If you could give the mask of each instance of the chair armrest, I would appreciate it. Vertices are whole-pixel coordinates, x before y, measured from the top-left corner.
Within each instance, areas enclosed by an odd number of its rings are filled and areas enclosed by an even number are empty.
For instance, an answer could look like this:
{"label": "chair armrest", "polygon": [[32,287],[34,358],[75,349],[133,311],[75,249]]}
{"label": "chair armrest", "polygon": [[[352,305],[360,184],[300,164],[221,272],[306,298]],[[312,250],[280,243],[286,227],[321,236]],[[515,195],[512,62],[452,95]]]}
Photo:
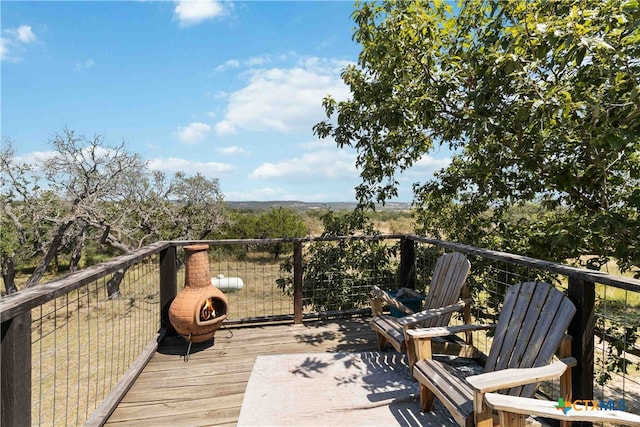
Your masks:
{"label": "chair armrest", "polygon": [[530,415],[541,417],[574,422],[574,421],[603,422],[619,425],[640,426],[640,416],[635,414],[619,410],[594,410],[595,408],[572,403],[570,410],[566,412],[562,410],[557,401],[549,401],[532,398],[527,398],[495,393],[486,393],[485,398],[486,402],[497,411],[517,414]]}
{"label": "chair armrest", "polygon": [[461,325],[442,327],[420,328],[410,329],[405,332],[413,339],[421,339],[446,336],[452,335],[463,332],[469,332],[479,330],[485,330],[495,328],[495,325],[491,324],[464,324],[466,325]]}
{"label": "chair armrest", "polygon": [[485,373],[468,377],[467,381],[478,393],[488,393],[502,389],[540,382],[549,379],[558,378],[569,368],[577,365],[576,358],[568,357],[545,366],[532,368],[513,368]]}
{"label": "chair armrest", "polygon": [[397,300],[391,297],[377,286],[373,284],[371,291],[372,296],[375,298],[379,298],[401,311],[410,315],[414,313],[414,311]]}
{"label": "chair armrest", "polygon": [[452,313],[457,311],[461,311],[464,307],[470,303],[471,299],[465,299],[451,305],[434,309],[427,309],[398,319],[398,323],[403,326],[412,326],[434,317],[438,317],[443,315]]}

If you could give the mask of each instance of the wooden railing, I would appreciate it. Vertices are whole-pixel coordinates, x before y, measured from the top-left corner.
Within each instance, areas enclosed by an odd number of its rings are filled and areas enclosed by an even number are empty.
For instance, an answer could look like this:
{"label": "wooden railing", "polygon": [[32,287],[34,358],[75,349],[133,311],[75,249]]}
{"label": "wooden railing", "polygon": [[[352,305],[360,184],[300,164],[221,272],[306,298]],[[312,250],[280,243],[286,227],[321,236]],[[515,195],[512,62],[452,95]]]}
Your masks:
{"label": "wooden railing", "polygon": [[[127,389],[127,379],[135,378],[135,372],[141,370],[155,350],[153,343],[157,343],[160,318],[158,309],[154,308],[154,319],[150,321],[145,318],[138,323],[150,323],[150,336],[137,338],[138,325],[131,325],[125,329],[128,317],[136,300],[108,298],[106,293],[107,277],[129,270],[135,270],[135,275],[124,276],[120,286],[126,287],[131,283],[130,295],[137,295],[136,289],[142,288],[141,282],[150,282],[157,294],[158,285],[157,262],[151,259],[159,253],[165,253],[173,246],[168,242],[159,242],[137,251],[89,268],[63,278],[27,289],[0,300],[0,320],[2,325],[1,360],[1,424],[9,426],[29,426],[35,424],[68,425],[84,423],[90,413],[112,399],[114,389],[122,391]],[[129,344],[128,338],[136,337],[137,355],[126,351],[124,358],[120,358],[123,348],[112,353],[106,348],[116,340],[113,335],[103,342],[107,334],[118,330],[118,339]],[[111,377],[116,384],[107,391],[93,382],[111,383]],[[121,322],[109,330],[102,329],[112,321]],[[75,396],[74,402],[68,401],[70,393]],[[103,394],[103,398],[98,403],[95,397]]]}
{"label": "wooden railing", "polygon": [[[167,314],[169,306],[179,287],[178,249],[195,241],[156,242],[134,253],[125,255],[68,276],[18,293],[0,300],[0,319],[2,323],[1,363],[2,395],[1,425],[40,425],[43,410],[35,411],[34,406],[47,394],[61,393],[59,401],[72,395],[90,394],[93,398],[84,410],[69,418],[68,413],[57,422],[57,416],[48,423],[99,425],[104,422],[155,351],[163,333],[172,333]],[[501,301],[503,289],[514,282],[552,277],[574,302],[578,310],[568,332],[573,336],[572,353],[578,360],[578,368],[573,370],[573,399],[592,399],[594,395],[594,338],[600,334],[596,327],[596,284],[640,295],[640,280],[593,271],[507,253],[499,252],[413,235],[379,235],[326,238],[229,240],[197,242],[211,244],[212,251],[232,245],[252,246],[278,243],[288,245],[293,266],[291,280],[293,285],[292,302],[270,312],[254,307],[229,318],[229,324],[255,323],[264,320],[288,320],[301,324],[306,318],[369,313],[366,303],[347,312],[314,312],[306,305],[303,297],[305,250],[312,245],[358,240],[396,243],[399,249],[397,282],[390,285],[414,287],[426,282],[438,252],[455,251],[467,254],[472,262],[472,285],[495,293],[495,301]],[[115,321],[126,323],[134,311],[155,310],[154,321],[142,320],[148,336],[134,337],[138,350],[113,371],[117,381],[98,387],[87,387],[86,394],[67,378],[60,387],[54,380],[54,390],[35,391],[29,378],[48,375],[43,370],[43,358],[48,357],[47,350],[38,350],[46,340],[43,329],[47,322],[64,317],[53,328],[55,333],[70,337],[65,322],[78,317],[78,325],[94,330],[94,319],[106,312],[105,306],[112,303],[106,292],[108,278],[124,271],[131,284],[112,311]],[[108,363],[99,356],[100,350],[91,348],[87,358],[70,364],[88,363],[88,368],[77,368],[78,377],[84,377],[84,369],[98,371],[96,382],[105,380]],[[68,347],[61,363],[70,363],[72,353],[82,353],[84,344],[67,339],[57,341],[53,353],[62,353],[57,348]],[[92,340],[90,346],[114,347],[113,352],[124,351],[114,338],[108,338],[105,332]],[[273,286],[272,294],[283,294],[273,283],[279,263],[273,262],[273,275],[266,279],[264,286]],[[231,306],[247,303],[241,291],[231,299]],[[212,276],[226,268],[237,268],[219,265],[212,259]],[[53,306],[50,312],[32,316],[32,312]],[[141,329],[140,325],[128,325],[135,329]],[[35,316],[40,319],[38,326],[34,322]],[[66,367],[67,376],[73,370]],[[68,401],[59,406],[70,406]]]}

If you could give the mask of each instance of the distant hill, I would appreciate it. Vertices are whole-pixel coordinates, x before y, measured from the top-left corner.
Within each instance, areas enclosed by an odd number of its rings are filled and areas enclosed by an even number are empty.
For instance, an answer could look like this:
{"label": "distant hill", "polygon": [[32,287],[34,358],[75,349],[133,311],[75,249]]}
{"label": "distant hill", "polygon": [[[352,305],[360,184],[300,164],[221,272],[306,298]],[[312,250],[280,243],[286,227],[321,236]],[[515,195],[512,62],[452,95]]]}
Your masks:
{"label": "distant hill", "polygon": [[[330,209],[334,211],[352,210],[358,205],[354,202],[313,202],[291,201],[224,201],[229,208],[237,210],[268,210],[271,208],[277,208],[281,207],[298,211]],[[404,211],[410,209],[410,203],[396,202],[391,202],[383,206],[378,204],[376,209],[380,211]]]}

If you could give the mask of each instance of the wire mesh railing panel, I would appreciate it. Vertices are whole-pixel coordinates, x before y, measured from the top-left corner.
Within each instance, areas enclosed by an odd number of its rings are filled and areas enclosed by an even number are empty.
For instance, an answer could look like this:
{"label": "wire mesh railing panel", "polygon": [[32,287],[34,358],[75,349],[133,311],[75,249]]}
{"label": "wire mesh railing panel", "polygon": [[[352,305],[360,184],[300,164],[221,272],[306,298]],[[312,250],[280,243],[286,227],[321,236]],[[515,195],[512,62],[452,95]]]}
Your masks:
{"label": "wire mesh railing panel", "polygon": [[[284,259],[288,257],[292,250],[292,243],[283,244],[277,257],[264,245],[213,245],[210,255],[210,266],[212,278],[224,279],[219,281],[221,288],[228,298],[229,307],[227,313],[229,320],[234,320],[270,316],[293,315],[293,299],[278,287],[278,280],[281,276],[280,266]],[[179,279],[178,283],[180,288],[184,285],[184,281]],[[236,289],[241,282],[242,287]]]}
{"label": "wire mesh railing panel", "polygon": [[[302,258],[299,266],[302,270],[302,298],[305,313],[361,309],[369,307],[369,293],[373,284],[397,287],[397,246],[394,241],[366,241],[355,239],[351,241],[313,241],[302,243]],[[228,319],[232,320],[294,315],[294,261],[293,252],[294,242],[277,241],[260,244],[253,240],[244,245],[234,241],[216,241],[210,243],[210,266],[212,279],[223,278],[222,282],[238,283],[237,279],[241,280],[243,286],[238,289],[223,289],[229,300]],[[184,286],[184,272],[178,271],[178,287]]]}
{"label": "wire mesh railing panel", "polygon": [[416,253],[416,290],[425,294],[429,292],[430,285],[437,260],[444,252],[442,249],[426,244],[417,244]]}
{"label": "wire mesh railing panel", "polygon": [[596,284],[596,293],[595,322],[596,335],[594,339],[595,384],[594,389],[595,397],[608,405],[612,403],[617,407],[635,413],[640,413],[640,342],[639,338],[640,322],[640,293],[601,284]]}
{"label": "wire mesh railing panel", "polygon": [[[32,424],[37,425],[81,425],[104,399],[160,328],[158,260],[151,257],[116,273],[111,277],[104,277],[52,300],[32,310]],[[112,297],[108,295],[107,289],[111,289]]]}
{"label": "wire mesh railing panel", "polygon": [[385,289],[398,289],[398,253],[397,246],[394,241],[355,240],[339,241],[314,241],[309,243],[304,256],[302,292],[305,313],[342,311],[363,309],[370,306],[370,292],[373,284]]}

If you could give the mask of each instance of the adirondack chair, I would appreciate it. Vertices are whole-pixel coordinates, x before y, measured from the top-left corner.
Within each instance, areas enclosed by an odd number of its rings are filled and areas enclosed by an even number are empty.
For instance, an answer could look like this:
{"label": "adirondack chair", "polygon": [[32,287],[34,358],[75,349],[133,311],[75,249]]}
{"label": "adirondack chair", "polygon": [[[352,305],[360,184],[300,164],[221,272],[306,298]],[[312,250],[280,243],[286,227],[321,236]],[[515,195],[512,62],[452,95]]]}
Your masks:
{"label": "adirondack chair", "polygon": [[[453,252],[440,256],[436,262],[431,283],[425,301],[423,310],[416,313],[397,299],[393,298],[376,286],[372,288],[372,317],[370,324],[376,334],[379,350],[384,351],[390,343],[399,352],[407,352],[409,365],[411,368],[417,359],[412,347],[407,349],[405,342],[405,331],[417,325],[424,327],[434,327],[448,325],[452,313],[463,310],[470,300],[459,300],[463,288],[470,270],[470,261],[462,254]],[[382,306],[385,301],[407,315],[399,318],[383,314]]]}
{"label": "adirondack chair", "polygon": [[[568,400],[570,396],[570,367],[575,366],[576,360],[570,357],[570,341],[565,332],[576,310],[574,304],[558,290],[549,284],[541,282],[528,282],[511,286],[508,290],[501,308],[492,343],[482,374],[470,376],[466,378],[443,361],[430,359],[430,340],[456,331],[455,327],[449,328],[445,327],[409,330],[407,334],[420,360],[413,366],[413,375],[420,384],[420,403],[423,411],[432,411],[435,397],[440,400],[459,424],[463,426],[493,426],[492,408],[485,399],[485,394],[498,391],[505,395],[532,398],[540,382],[552,378],[560,378],[561,395]],[[549,364],[558,349],[560,360]]]}
{"label": "adirondack chair", "polygon": [[499,394],[500,393],[486,393],[485,401],[489,407],[497,411],[500,427],[524,427],[526,416],[531,415],[558,420],[562,422],[563,427],[573,422],[584,421],[595,423],[604,423],[617,425],[640,426],[640,415],[634,414],[620,410],[596,410],[592,407],[588,407],[583,404],[572,403],[572,408],[566,412],[559,410],[558,402]]}

